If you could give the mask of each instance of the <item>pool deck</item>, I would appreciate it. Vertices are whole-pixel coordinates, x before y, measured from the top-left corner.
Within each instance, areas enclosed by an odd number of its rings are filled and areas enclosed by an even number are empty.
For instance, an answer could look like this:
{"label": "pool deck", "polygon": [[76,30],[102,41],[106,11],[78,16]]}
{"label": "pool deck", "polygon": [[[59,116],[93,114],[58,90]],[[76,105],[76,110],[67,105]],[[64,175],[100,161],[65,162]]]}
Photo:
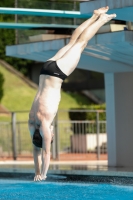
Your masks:
{"label": "pool deck", "polygon": [[[112,167],[108,167],[108,163],[107,160],[93,161],[78,161],[72,160],[74,161],[51,161],[50,164],[50,169],[49,167],[48,175],[52,174],[59,175],[73,175],[100,176],[108,176],[115,177],[113,176],[126,177],[133,177],[133,168],[128,168],[118,167],[120,168]],[[34,174],[34,165],[33,161],[29,161],[25,160],[26,161],[20,161],[7,160],[3,161],[0,161],[0,174],[18,173],[24,173],[28,174],[29,173]]]}

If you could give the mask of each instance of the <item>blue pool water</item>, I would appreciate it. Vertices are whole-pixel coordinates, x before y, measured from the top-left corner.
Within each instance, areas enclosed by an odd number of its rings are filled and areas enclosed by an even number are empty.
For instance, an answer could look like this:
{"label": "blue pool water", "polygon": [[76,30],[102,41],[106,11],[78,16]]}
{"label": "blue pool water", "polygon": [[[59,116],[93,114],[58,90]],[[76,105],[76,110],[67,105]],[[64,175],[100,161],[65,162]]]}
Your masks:
{"label": "blue pool water", "polygon": [[91,184],[93,183],[87,184],[79,183],[49,182],[41,182],[23,181],[13,180],[15,181],[5,180],[0,180],[0,200],[46,200],[98,200],[133,200],[133,186],[125,186],[121,185],[105,184],[100,183],[98,184]]}

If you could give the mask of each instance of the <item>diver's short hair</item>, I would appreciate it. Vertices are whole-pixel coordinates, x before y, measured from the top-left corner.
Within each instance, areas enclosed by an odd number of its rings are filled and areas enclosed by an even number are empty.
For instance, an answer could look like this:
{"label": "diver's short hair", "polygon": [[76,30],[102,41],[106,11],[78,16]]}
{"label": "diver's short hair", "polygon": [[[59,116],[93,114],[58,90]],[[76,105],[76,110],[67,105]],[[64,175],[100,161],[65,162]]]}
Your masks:
{"label": "diver's short hair", "polygon": [[[40,133],[39,129],[35,129],[35,131],[33,135],[33,138],[32,143],[37,147],[42,148],[42,137]],[[53,139],[52,137],[51,144],[53,143]]]}
{"label": "diver's short hair", "polygon": [[33,144],[37,147],[42,148],[42,135],[41,137],[39,129],[35,129],[35,131],[33,137],[33,141],[32,139]]}

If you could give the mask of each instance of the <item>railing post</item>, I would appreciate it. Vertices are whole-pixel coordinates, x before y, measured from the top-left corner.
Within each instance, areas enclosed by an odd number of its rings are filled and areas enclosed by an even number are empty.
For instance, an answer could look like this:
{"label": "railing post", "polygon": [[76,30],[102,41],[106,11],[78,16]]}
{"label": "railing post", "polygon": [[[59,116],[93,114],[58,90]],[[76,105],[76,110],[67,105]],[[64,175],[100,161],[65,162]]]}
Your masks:
{"label": "railing post", "polygon": [[97,158],[99,161],[100,157],[100,151],[99,138],[99,131],[100,133],[99,124],[99,113],[97,110],[96,115],[96,120],[97,134]]}
{"label": "railing post", "polygon": [[[15,29],[15,44],[18,44],[18,31],[19,30]],[[19,15],[15,14],[15,23],[18,23],[18,16]],[[18,8],[18,0],[15,0],[15,8]]]}
{"label": "railing post", "polygon": [[[55,0],[53,0],[51,3],[51,9],[54,10],[55,8],[55,4],[56,4]],[[52,17],[52,23],[55,24],[55,17]]]}
{"label": "railing post", "polygon": [[12,145],[13,159],[16,160],[17,160],[17,152],[16,139],[16,113],[14,112],[12,112],[12,120],[11,118],[12,122],[11,120],[12,132]]}
{"label": "railing post", "polygon": [[[74,1],[73,4],[73,10],[76,11],[76,1]],[[73,23],[75,26],[77,21],[75,17],[73,20]]]}

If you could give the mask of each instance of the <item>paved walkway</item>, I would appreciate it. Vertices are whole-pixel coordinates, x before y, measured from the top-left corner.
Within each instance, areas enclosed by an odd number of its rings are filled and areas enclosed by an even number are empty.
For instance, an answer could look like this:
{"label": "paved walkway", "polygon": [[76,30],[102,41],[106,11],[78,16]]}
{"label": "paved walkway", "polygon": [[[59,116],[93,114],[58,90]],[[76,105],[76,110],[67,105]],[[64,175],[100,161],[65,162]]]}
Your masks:
{"label": "paved walkway", "polygon": [[59,160],[62,161],[73,161],[71,160],[80,161],[93,161],[102,160],[106,160],[107,162],[108,157],[107,159],[107,154],[100,154],[99,159],[98,158],[97,154],[93,153],[64,153],[59,155]]}
{"label": "paved walkway", "polygon": [[[92,161],[103,160],[107,161],[108,157],[107,159],[107,154],[100,154],[99,160],[97,154],[93,153],[63,153],[59,155],[58,161],[67,161],[65,162],[72,161]],[[24,161],[22,160],[31,161],[33,160],[33,156],[31,155],[24,155],[26,156],[19,155],[17,159],[19,161]],[[2,156],[4,157],[0,157],[0,161],[13,160],[13,158],[12,157],[8,157],[4,156],[6,157]]]}
{"label": "paved walkway", "polygon": [[[104,160],[96,161],[74,161],[76,160],[68,161],[55,161],[51,160],[50,165],[106,165],[106,167],[108,162]],[[2,160],[4,161],[0,161],[0,165],[7,165],[5,164],[12,165],[32,165],[34,164],[33,160],[29,161],[25,160],[15,160],[17,161],[11,160]]]}

